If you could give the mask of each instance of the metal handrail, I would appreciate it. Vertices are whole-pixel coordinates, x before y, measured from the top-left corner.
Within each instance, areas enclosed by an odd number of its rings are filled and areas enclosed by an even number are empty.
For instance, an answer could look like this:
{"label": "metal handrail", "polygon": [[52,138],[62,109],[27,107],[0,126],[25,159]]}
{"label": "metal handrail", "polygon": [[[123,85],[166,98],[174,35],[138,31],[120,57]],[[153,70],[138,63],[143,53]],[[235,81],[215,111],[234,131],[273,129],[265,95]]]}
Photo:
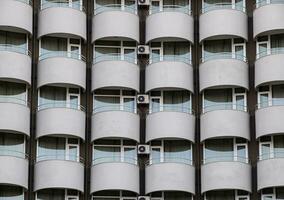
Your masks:
{"label": "metal handrail", "polygon": [[189,107],[185,106],[183,106],[177,105],[179,106],[172,104],[174,105],[164,105],[156,106],[158,107],[150,110],[149,110],[148,114],[150,114],[160,112],[179,112],[186,113],[194,115],[195,113],[193,109]]}
{"label": "metal handrail", "polygon": [[258,59],[266,56],[280,54],[284,54],[284,47],[280,48],[275,48],[267,49],[266,51],[262,51],[256,54],[256,58]]}
{"label": "metal handrail", "polygon": [[[45,155],[37,156],[36,158],[36,162],[44,161],[49,160],[62,160],[76,162],[84,163],[84,158],[80,156],[64,153],[57,153],[53,155]],[[74,160],[70,158],[75,158]],[[69,157],[69,158],[68,160],[67,157]]]}
{"label": "metal handrail", "polygon": [[85,112],[85,108],[81,105],[76,104],[72,103],[62,102],[63,103],[53,102],[55,103],[50,103],[40,104],[37,108],[38,111],[51,108],[66,108],[70,109],[79,110]]}
{"label": "metal handrail", "polygon": [[69,51],[53,51],[55,52],[50,52],[44,53],[39,56],[39,60],[42,60],[50,58],[59,57],[63,57],[70,58],[74,59],[81,60],[84,62],[86,62],[86,57],[81,54],[75,52]]}
{"label": "metal handrail", "polygon": [[[269,153],[261,154],[258,156],[258,160],[260,161],[263,160],[267,160],[277,158],[284,158],[284,150],[276,151],[276,153],[274,148],[274,151]],[[266,158],[263,158],[264,157]]]}
{"label": "metal handrail", "polygon": [[29,102],[25,100],[18,98],[6,96],[0,96],[0,103],[12,103],[22,105],[29,107]]}
{"label": "metal handrail", "polygon": [[180,163],[189,165],[193,165],[193,163],[192,159],[191,159],[184,157],[170,157],[164,156],[163,158],[159,158],[151,159],[147,160],[145,163],[146,166],[162,163]]}
{"label": "metal handrail", "polygon": [[[203,114],[209,112],[217,110],[235,110],[239,111],[248,112],[248,107],[246,106],[232,103],[228,102],[230,103],[226,103],[214,105],[205,106],[202,108],[202,112]],[[238,109],[239,107],[243,109]],[[209,111],[208,109],[209,107]],[[212,108],[214,109],[211,109]]]}
{"label": "metal handrail", "polygon": [[71,4],[69,0],[49,0],[49,2],[41,3],[40,10],[41,10],[54,7],[63,7],[75,9],[80,11],[85,12],[85,8],[82,3],[83,2],[78,2],[79,4],[74,3],[72,2]]}
{"label": "metal handrail", "polygon": [[138,158],[134,156],[132,157],[126,156],[128,157],[123,156],[119,155],[121,156],[108,156],[96,158],[92,160],[92,165],[95,165],[103,163],[113,163],[117,162],[124,163],[134,164],[137,165],[138,163]]}
{"label": "metal handrail", "polygon": [[3,148],[3,147],[4,146],[0,147],[0,157],[3,156],[8,156],[20,158],[27,159],[29,158],[28,154],[24,152],[13,150]]}
{"label": "metal handrail", "polygon": [[106,61],[126,61],[132,63],[137,64],[137,60],[136,53],[134,56],[124,55],[120,53],[111,53],[107,54],[101,55],[95,57],[93,60],[93,62],[94,64],[99,62]]}
{"label": "metal handrail", "polygon": [[266,5],[275,4],[284,4],[284,0],[262,0],[254,4],[254,9],[256,9]]}
{"label": "metal handrail", "polygon": [[117,4],[106,4],[108,5],[98,6],[98,4],[96,9],[94,9],[94,15],[95,15],[108,11],[122,11],[131,13],[136,14],[137,14],[137,8],[135,4],[134,7],[125,5]]}
{"label": "metal handrail", "polygon": [[200,11],[201,14],[214,10],[223,9],[231,9],[240,11],[246,13],[246,7],[244,6],[242,6],[230,3],[217,3],[209,5],[208,5],[202,8]]}
{"label": "metal handrail", "polygon": [[14,1],[18,1],[32,6],[33,4],[32,5],[33,1],[31,0],[16,0]]}
{"label": "metal handrail", "polygon": [[220,52],[216,53],[212,53],[212,55],[202,57],[200,60],[200,64],[201,63],[212,60],[221,59],[235,59],[240,60],[246,62],[247,62],[247,60],[246,56],[235,54],[237,53],[227,52]]}
{"label": "metal handrail", "polygon": [[[95,107],[93,110],[93,114],[100,113],[100,112],[115,111],[123,111],[133,113],[137,113],[137,108],[135,107],[131,107],[118,104],[119,105],[113,105],[105,106]],[[135,101],[134,103],[136,103]]]}
{"label": "metal handrail", "polygon": [[150,57],[148,65],[159,62],[166,61],[179,62],[183,62],[187,64],[191,65],[191,60],[188,56],[180,55],[165,55],[161,56],[159,55],[155,55]]}
{"label": "metal handrail", "polygon": [[255,108],[258,109],[259,109],[275,106],[284,106],[284,99],[271,99],[273,100],[264,101],[260,103],[256,104]]}
{"label": "metal handrail", "polygon": [[16,45],[6,44],[0,44],[0,51],[6,51],[18,53],[30,56],[32,55],[30,50],[26,49],[27,48],[20,47]]}
{"label": "metal handrail", "polygon": [[231,155],[224,155],[220,156],[214,156],[203,159],[202,162],[203,165],[211,163],[222,162],[239,162],[249,164],[250,162],[249,158],[248,157],[244,157]]}
{"label": "metal handrail", "polygon": [[150,9],[150,13],[149,13],[150,15],[153,14],[161,12],[179,12],[184,13],[189,15],[193,14],[191,13],[191,9],[189,5],[185,6],[177,5],[163,5],[162,8],[158,7],[157,8],[152,6]]}

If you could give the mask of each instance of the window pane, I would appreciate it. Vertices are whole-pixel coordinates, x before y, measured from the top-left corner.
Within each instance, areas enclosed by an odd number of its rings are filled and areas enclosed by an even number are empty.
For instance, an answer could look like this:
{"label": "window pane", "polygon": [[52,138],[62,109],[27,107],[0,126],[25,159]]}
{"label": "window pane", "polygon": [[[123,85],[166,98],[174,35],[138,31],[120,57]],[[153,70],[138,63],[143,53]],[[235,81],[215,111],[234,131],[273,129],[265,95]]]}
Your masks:
{"label": "window pane", "polygon": [[178,140],[170,141],[166,140],[165,142],[164,140],[164,158],[165,162],[179,162],[187,164],[191,164],[191,148],[190,143],[186,141]]}
{"label": "window pane", "polygon": [[65,190],[63,189],[44,189],[46,190],[41,190],[37,192],[37,199],[40,200],[65,200]]}
{"label": "window pane", "polygon": [[158,146],[157,148],[153,147],[151,149],[151,156],[152,158],[151,162],[154,163],[160,163],[161,161],[161,150]]}
{"label": "window pane", "polygon": [[124,162],[135,164],[137,163],[137,152],[135,147],[124,147]]}
{"label": "window pane", "polygon": [[19,134],[4,133],[0,133],[0,155],[5,155],[14,156],[22,158],[25,158],[25,151],[24,140],[24,136]]}
{"label": "window pane", "polygon": [[65,160],[65,138],[55,137],[43,137],[39,139],[38,144],[38,155],[37,159],[38,161],[42,160],[57,159],[61,160]]}
{"label": "window pane", "polygon": [[136,103],[134,98],[123,98],[123,109],[124,111],[133,112],[135,111],[135,107]]}
{"label": "window pane", "polygon": [[272,103],[274,105],[284,105],[284,85],[273,85],[272,90],[272,96],[273,100]]}
{"label": "window pane", "polygon": [[115,110],[120,110],[120,97],[109,97],[95,96],[94,99],[94,112],[108,111]]}
{"label": "window pane", "polygon": [[236,109],[239,110],[244,111],[246,109],[245,106],[245,100],[244,95],[237,95],[236,98]]}
{"label": "window pane", "polygon": [[40,109],[55,107],[66,107],[66,88],[60,87],[47,86],[43,86],[40,90],[40,99],[39,101]]}
{"label": "window pane", "polygon": [[276,199],[279,200],[283,200],[284,198],[284,188],[283,187],[281,188],[276,188]]}
{"label": "window pane", "polygon": [[282,157],[283,159],[284,155],[284,135],[278,135],[274,136],[274,153],[275,157]]}
{"label": "window pane", "polygon": [[231,55],[232,49],[231,45],[232,47],[231,40],[229,39],[227,40],[210,40],[204,41],[204,59],[207,60],[218,58],[232,58],[232,53]]}
{"label": "window pane", "polygon": [[235,197],[234,190],[224,190],[220,191],[212,191],[206,192],[206,199],[209,200],[235,200]]}
{"label": "window pane", "polygon": [[15,186],[11,186],[1,185],[0,188],[0,199],[3,200],[22,200],[24,199],[23,188]]}
{"label": "window pane", "polygon": [[269,96],[268,93],[262,93],[262,95],[261,93],[259,97],[260,99],[259,106],[260,108],[265,107],[267,107],[269,103],[268,100],[269,100]]}
{"label": "window pane", "polygon": [[237,159],[238,161],[246,163],[247,161],[247,149],[245,145],[238,145],[237,148]]}
{"label": "window pane", "polygon": [[119,161],[121,160],[120,151],[120,147],[102,146],[94,146],[94,150],[93,157],[94,164],[102,163],[106,162],[110,162]]}
{"label": "window pane", "polygon": [[233,161],[233,154],[234,156],[233,147],[233,139],[212,139],[205,142],[205,161],[206,163],[220,161]]}
{"label": "window pane", "polygon": [[268,144],[261,144],[261,157],[262,159],[266,159],[270,158],[270,152],[271,154],[270,147],[272,145]]}
{"label": "window pane", "polygon": [[160,110],[160,99],[156,98],[152,98],[151,101],[151,112],[159,112]]}
{"label": "window pane", "polygon": [[230,89],[209,89],[211,90],[206,90],[204,93],[204,112],[215,110],[230,109],[232,109],[232,90]]}
{"label": "window pane", "polygon": [[26,105],[27,102],[26,101],[27,94],[26,89],[26,85],[24,84],[9,82],[0,81],[0,102],[8,102],[17,103],[21,104]]}

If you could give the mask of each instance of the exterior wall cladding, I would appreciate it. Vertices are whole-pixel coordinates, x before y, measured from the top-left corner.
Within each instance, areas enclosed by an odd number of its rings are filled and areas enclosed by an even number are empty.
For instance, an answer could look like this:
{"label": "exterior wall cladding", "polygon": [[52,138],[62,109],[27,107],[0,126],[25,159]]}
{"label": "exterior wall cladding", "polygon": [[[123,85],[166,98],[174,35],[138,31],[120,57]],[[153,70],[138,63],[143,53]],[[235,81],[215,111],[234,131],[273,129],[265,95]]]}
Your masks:
{"label": "exterior wall cladding", "polygon": [[268,200],[284,199],[284,51],[284,1],[276,0],[184,0],[89,0],[0,0],[0,199],[35,200],[188,200],[240,200],[259,199]]}

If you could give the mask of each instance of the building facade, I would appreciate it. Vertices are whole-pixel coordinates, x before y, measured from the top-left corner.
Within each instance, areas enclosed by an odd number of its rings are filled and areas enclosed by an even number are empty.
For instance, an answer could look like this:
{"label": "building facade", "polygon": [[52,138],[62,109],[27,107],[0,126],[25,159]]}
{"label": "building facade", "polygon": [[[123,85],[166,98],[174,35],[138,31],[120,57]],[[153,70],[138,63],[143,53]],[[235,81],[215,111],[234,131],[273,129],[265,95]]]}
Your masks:
{"label": "building facade", "polygon": [[284,198],[284,6],[284,1],[277,0],[61,0],[0,0],[0,200],[279,200]]}

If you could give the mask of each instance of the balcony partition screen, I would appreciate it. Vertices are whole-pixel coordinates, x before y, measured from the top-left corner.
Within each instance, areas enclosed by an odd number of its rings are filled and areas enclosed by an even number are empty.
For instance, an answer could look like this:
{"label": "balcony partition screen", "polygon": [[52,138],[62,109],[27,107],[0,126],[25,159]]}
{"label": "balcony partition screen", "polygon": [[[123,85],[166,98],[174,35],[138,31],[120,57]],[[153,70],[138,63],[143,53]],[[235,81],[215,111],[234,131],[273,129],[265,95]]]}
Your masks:
{"label": "balcony partition screen", "polygon": [[60,55],[65,56],[63,55],[67,53],[67,39],[65,38],[47,37],[43,37],[41,40],[41,56],[42,60],[44,58],[56,56]]}
{"label": "balcony partition screen", "polygon": [[38,154],[37,159],[38,161],[43,160],[48,160],[52,159],[65,160],[66,155],[65,154],[65,147],[66,142],[65,138],[55,137],[43,137],[39,139],[38,144]]}
{"label": "balcony partition screen", "polygon": [[232,89],[208,89],[210,90],[205,90],[204,95],[204,112],[206,112],[214,110],[228,109],[232,109]]}
{"label": "balcony partition screen", "polygon": [[25,152],[24,139],[24,135],[8,133],[0,133],[0,155],[13,156],[19,157],[21,158],[25,158]]}
{"label": "balcony partition screen", "polygon": [[188,141],[178,140],[167,141],[168,140],[164,141],[164,158],[165,162],[179,162],[187,164],[190,164],[191,162],[191,147]]}
{"label": "balcony partition screen", "polygon": [[16,51],[20,53],[24,53],[25,55],[27,48],[27,39],[25,34],[19,33],[10,32],[4,31],[0,31],[0,48],[5,48],[9,49],[13,51]]}
{"label": "balcony partition screen", "polygon": [[190,104],[191,104],[189,92],[185,91],[164,91],[163,104],[163,110],[165,111],[169,111],[186,112],[190,112],[190,108],[191,108]]}
{"label": "balcony partition screen", "polygon": [[37,200],[65,200],[65,193],[64,189],[44,189],[46,190],[42,190],[38,192],[37,193]]}
{"label": "balcony partition screen", "polygon": [[232,57],[231,52],[232,52],[232,48],[231,39],[226,39],[228,40],[210,40],[204,41],[204,60],[208,60],[216,58],[216,57],[221,58],[230,58]]}
{"label": "balcony partition screen", "polygon": [[212,139],[205,142],[205,157],[204,159],[205,163],[221,161],[233,161],[234,152],[233,145],[233,140],[231,139]]}
{"label": "balcony partition screen", "polygon": [[20,187],[15,186],[11,186],[1,185],[0,188],[0,200],[23,200],[24,198],[23,189]]}
{"label": "balcony partition screen", "polygon": [[0,102],[6,102],[17,103],[26,105],[26,85],[24,84],[8,82],[0,81]]}
{"label": "balcony partition screen", "polygon": [[66,88],[61,87],[43,86],[40,90],[40,96],[39,103],[40,109],[58,107],[66,107]]}
{"label": "balcony partition screen", "polygon": [[224,190],[222,191],[212,191],[206,192],[206,200],[235,200],[235,197],[234,190]]}

